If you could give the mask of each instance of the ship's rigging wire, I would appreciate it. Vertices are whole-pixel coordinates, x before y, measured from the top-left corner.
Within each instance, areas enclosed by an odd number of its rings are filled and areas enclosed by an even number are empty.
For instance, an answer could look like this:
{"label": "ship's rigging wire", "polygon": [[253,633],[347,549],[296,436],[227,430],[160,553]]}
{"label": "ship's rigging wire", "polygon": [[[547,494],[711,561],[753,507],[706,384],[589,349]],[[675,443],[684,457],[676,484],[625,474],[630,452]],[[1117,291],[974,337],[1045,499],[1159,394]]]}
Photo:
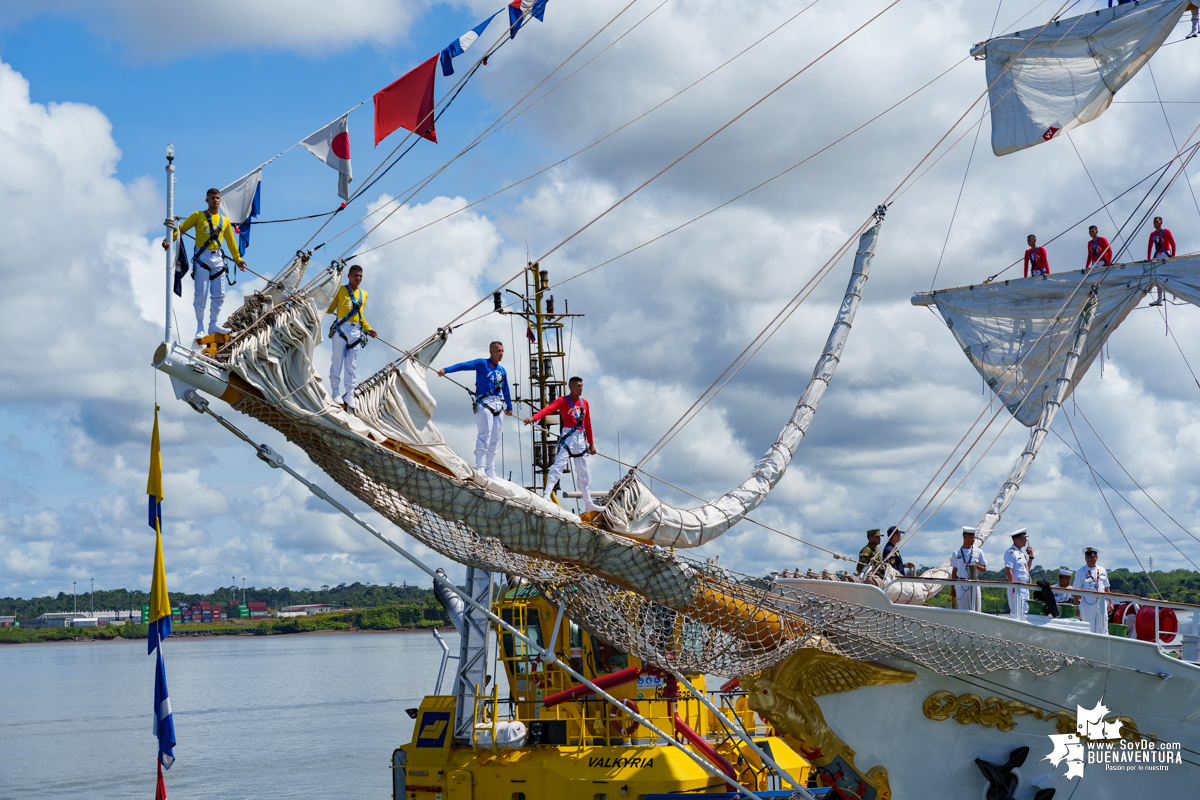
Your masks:
{"label": "ship's rigging wire", "polygon": [[1101,486],[1083,448],[1080,440],[1074,429],[1069,415],[1063,415],[1079,448],[1079,453],[1082,457],[1109,513],[1139,566],[1146,575],[1155,592],[1159,594],[1160,600],[1166,600],[1131,543]]}
{"label": "ship's rigging wire", "polygon": [[[782,316],[784,321],[789,318],[799,304],[795,300],[801,296],[798,293],[779,313],[756,337],[746,349],[742,351],[718,378],[705,391],[689,409],[685,411],[683,415],[672,426],[667,432],[635,466],[634,471],[636,471],[651,459],[655,455],[672,439],[702,410],[720,391],[729,381],[758,351],[777,331],[782,322],[777,325],[774,323]],[[880,207],[884,209],[892,202],[893,198],[905,192],[919,181],[928,171],[935,164],[950,151],[957,142],[963,140],[961,139],[971,131],[969,127],[965,133],[953,144],[945,150],[942,153],[935,161],[930,164],[928,168],[915,179],[910,182],[909,181],[925,161],[929,159],[932,154],[936,151],[953,131],[966,117],[975,106],[986,97],[991,88],[1007,71],[1011,66],[1012,61],[1005,68],[979,97],[974,100],[967,109],[950,127],[917,164],[905,177],[897,186],[889,197],[889,199]],[[809,280],[811,284],[814,279],[818,283],[828,274],[832,267],[832,265],[841,255],[846,249],[848,249],[855,240],[869,225],[872,218],[868,218],[863,224],[859,226],[856,233],[846,240],[832,259],[823,266],[814,277],[815,278]],[[740,364],[737,363],[746,355],[746,352],[760,339],[762,339],[762,343],[758,344],[758,347]],[[809,289],[807,294],[804,295],[804,298],[800,299],[800,304],[811,293],[812,289]],[[1073,29],[1074,25],[1060,38],[1060,40],[1070,33],[1070,30]],[[583,227],[585,228],[600,218],[597,217]],[[1043,30],[1051,23],[1048,20],[1043,26],[1041,30]],[[890,6],[880,13],[880,15],[892,7]],[[1032,39],[1029,44],[1026,45],[1025,49],[1032,45]],[[573,237],[583,230],[582,227],[576,234],[572,234]],[[806,287],[801,289],[802,294],[808,286],[806,283]],[[730,376],[722,382],[722,380],[726,375]],[[1009,92],[1010,91],[1014,90],[1019,80]],[[705,399],[705,395],[709,395],[710,391],[712,394]],[[872,20],[868,20],[868,23],[865,23],[863,27],[870,22]],[[791,311],[787,310],[791,305]],[[769,330],[774,326],[775,326],[774,330]],[[564,242],[557,246],[561,247]],[[905,187],[902,191],[901,192],[901,187]],[[1074,297],[1074,290],[1071,296]],[[1078,20],[1074,23],[1078,25]],[[906,182],[909,184],[905,188]],[[483,301],[481,299],[477,305]],[[1029,395],[1027,394],[1025,399],[1027,399]],[[1079,290],[1077,286],[1075,291]],[[1069,302],[1070,298],[1069,296],[1067,302]],[[618,201],[619,205],[622,201]],[[783,316],[785,312],[787,316]],[[716,385],[720,382],[720,386]],[[571,237],[568,237],[568,242]],[[812,288],[815,289],[815,284]],[[1022,53],[1025,52],[1023,48]],[[1058,346],[1061,347],[1062,343]],[[1036,34],[1034,38],[1036,39]]]}
{"label": "ship's rigging wire", "polygon": [[[574,239],[608,214],[687,157],[789,84],[798,77],[898,4],[902,0],[893,0],[885,8],[872,16],[836,43],[787,78],[753,103],[622,197],[544,253],[535,263],[539,263]],[[451,327],[474,309],[486,301],[495,291],[499,291],[523,274],[525,267],[517,273],[467,308],[442,328]]]}
{"label": "ship's rigging wire", "polygon": [[1167,321],[1165,310],[1159,311],[1163,319],[1168,334],[1174,342],[1187,368],[1198,388],[1200,388],[1200,378],[1197,378],[1196,374],[1192,367]]}
{"label": "ship's rigging wire", "polygon": [[[978,140],[982,127],[982,119],[975,127],[975,138],[968,159],[947,230],[944,241],[930,286],[930,290],[933,290],[948,243],[952,231],[972,162],[974,153],[977,147]],[[985,108],[983,116],[990,110]]]}
{"label": "ship's rigging wire", "polygon": [[[443,165],[428,176],[413,192],[413,195],[439,175],[459,158],[471,149],[480,141],[482,136],[493,129],[502,119],[510,113],[576,55],[639,0],[632,0],[621,9],[609,21],[587,40],[573,53],[565,59],[525,95],[510,107],[494,121],[473,141]],[[434,110],[456,97],[461,88],[476,72],[480,66],[506,43],[513,39],[509,34],[512,29],[512,24],[502,32],[498,40],[487,50],[442,99],[434,105]],[[374,183],[372,179],[388,160],[392,158],[415,134],[410,131],[393,150],[366,178],[366,184],[352,195],[348,203],[360,196],[363,190]],[[306,249],[316,238],[320,233],[343,209],[339,208],[314,232],[300,249]],[[532,7],[522,18],[521,23],[528,19],[532,12]],[[367,236],[355,242],[346,252],[353,248]],[[405,150],[401,157],[409,151]],[[316,249],[324,245],[322,242]],[[343,259],[346,253],[342,253]],[[407,149],[411,150],[412,146]]]}
{"label": "ship's rigging wire", "polygon": [[[1152,81],[1156,96],[1166,124],[1173,145],[1179,153],[1180,149],[1167,114],[1157,83],[1151,64],[1147,61],[1147,68]],[[1185,178],[1196,209],[1199,217],[1200,215],[1200,203],[1197,199],[1189,176],[1185,174]]]}
{"label": "ship's rigging wire", "polygon": [[1075,405],[1078,412],[1097,439],[1129,479],[1150,502],[1187,535],[1200,543],[1200,538],[1178,521],[1151,496],[1129,472],[1105,442],[1076,401]]}
{"label": "ship's rigging wire", "polygon": [[[811,3],[745,48],[664,100],[656,104],[642,113],[591,143],[569,155],[531,174],[492,193],[428,223],[424,224],[397,237],[356,253],[353,258],[395,242],[479,204],[546,172],[570,160],[592,148],[674,100],[742,56],[793,21],[819,1],[814,0]],[[614,45],[635,28],[630,28],[626,33],[616,39],[591,59],[594,60],[606,50]],[[557,87],[556,86],[544,94],[519,113],[524,113]],[[353,225],[333,237],[334,239],[354,227]],[[652,14],[660,8],[661,4],[649,13]],[[511,119],[503,123],[506,125],[513,120]],[[591,60],[579,68],[586,67]],[[385,205],[371,214],[382,210]],[[567,80],[576,73],[571,74],[563,82]],[[395,203],[394,199],[386,205]]]}
{"label": "ship's rigging wire", "polygon": [[[1154,214],[1161,202],[1180,174],[1184,173],[1188,165],[1200,146],[1200,142],[1190,148],[1191,149],[1186,158],[1182,159],[1178,168],[1168,181],[1166,185],[1136,224],[1135,229],[1142,227],[1146,220]],[[1133,239],[1129,238],[1121,249],[1116,253],[1114,261],[1118,261]],[[1195,137],[1200,128],[1199,123],[1185,142],[1185,146]],[[1125,224],[1129,224],[1140,205],[1140,203],[1131,213]]]}
{"label": "ship's rigging wire", "polygon": [[[1119,239],[1121,230],[1115,221],[1109,208],[1109,204],[1105,200],[1089,170],[1080,152],[1075,144],[1071,135],[1070,131],[1065,131],[1066,137],[1070,144],[1086,174],[1105,212],[1113,226],[1118,231],[1114,234],[1114,238]],[[1117,252],[1124,249],[1122,246]]]}
{"label": "ship's rigging wire", "polygon": [[[857,561],[855,557],[845,555],[805,540],[801,538],[746,516],[741,518],[768,531],[829,554],[836,559],[852,562]],[[704,498],[688,491],[658,476],[642,470],[642,474],[690,497],[701,502],[707,502]],[[613,462],[624,468],[633,469],[634,465],[623,462],[619,457],[615,458],[598,451],[597,456]]]}
{"label": "ship's rigging wire", "polygon": [[502,120],[523,103],[607,29],[616,22],[618,18],[631,8],[639,0],[632,0],[622,8],[615,15],[568,56],[486,128],[471,142],[430,175],[426,180],[422,181],[410,195],[370,228],[344,251],[339,258],[343,258],[368,238],[370,234],[385,222],[415,195],[464,155],[472,149],[501,124]]}
{"label": "ship's rigging wire", "polygon": [[[1156,526],[1122,493],[1115,487],[1113,483],[1092,466],[1092,472],[1098,477],[1123,501],[1186,560],[1200,572],[1200,567]],[[1058,431],[1052,431],[1056,436],[1069,451],[1086,464],[1086,458],[1080,452],[1075,450]]]}
{"label": "ship's rigging wire", "polygon": [[[874,122],[901,105],[970,59],[966,56],[911,93],[850,131],[792,165],[710,209],[675,226],[658,235],[589,268],[584,269],[548,287],[552,289],[574,280],[635,252],[668,236],[714,213],[791,172],[830,149]],[[455,325],[456,328],[489,317],[493,312],[489,311]],[[504,306],[506,309],[516,305],[520,301],[512,301]],[[419,228],[408,233],[415,233]]]}
{"label": "ship's rigging wire", "polygon": [[[923,506],[914,516],[914,525],[897,545],[896,550],[900,550],[904,542],[916,535],[939,511],[980,463],[1014,419],[1016,414],[1028,400],[1032,393],[1028,391],[1013,412],[1007,418],[993,439],[932,512],[926,513],[946,485],[1006,407],[1002,402],[964,452]],[[990,407],[989,397],[989,408],[982,411],[909,508],[895,525],[900,528],[940,473],[950,461],[961,444],[971,433]],[[1058,353],[1073,337],[1068,335],[1062,338],[1035,379],[1028,383],[1035,384],[1041,380]],[[1035,350],[1037,343],[1053,329],[1054,325],[1048,325],[1034,342],[1009,370],[1011,376],[1015,377],[1017,366]],[[1060,308],[1055,319],[1061,319],[1063,312],[1089,276],[1084,275]],[[1084,308],[1082,303],[1078,310],[1069,317],[1077,321]],[[1007,380],[1001,389],[1007,386]]]}

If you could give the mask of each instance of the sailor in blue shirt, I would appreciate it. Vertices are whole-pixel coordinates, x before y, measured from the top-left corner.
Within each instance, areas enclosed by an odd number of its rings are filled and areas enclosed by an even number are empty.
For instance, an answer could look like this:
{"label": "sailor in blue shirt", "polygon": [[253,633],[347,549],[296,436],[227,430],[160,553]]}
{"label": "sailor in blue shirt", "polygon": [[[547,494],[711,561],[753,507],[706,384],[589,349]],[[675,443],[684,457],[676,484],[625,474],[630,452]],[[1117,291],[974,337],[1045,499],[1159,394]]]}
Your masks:
{"label": "sailor in blue shirt", "polygon": [[476,375],[476,389],[474,399],[474,411],[478,433],[475,451],[475,469],[489,477],[496,478],[494,465],[501,434],[503,414],[512,416],[512,405],[506,372],[499,364],[503,357],[504,349],[502,342],[494,341],[490,343],[489,359],[480,359],[459,363],[438,371],[439,376],[462,371],[474,371]]}

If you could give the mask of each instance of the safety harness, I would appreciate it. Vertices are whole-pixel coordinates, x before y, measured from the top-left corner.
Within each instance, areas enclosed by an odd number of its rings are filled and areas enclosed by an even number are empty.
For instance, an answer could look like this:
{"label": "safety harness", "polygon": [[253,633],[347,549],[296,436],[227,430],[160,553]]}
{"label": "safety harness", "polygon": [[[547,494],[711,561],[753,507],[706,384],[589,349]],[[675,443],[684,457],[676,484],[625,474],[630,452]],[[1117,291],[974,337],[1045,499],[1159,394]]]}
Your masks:
{"label": "safety harness", "polygon": [[[192,277],[195,278],[197,267],[203,267],[209,274],[209,281],[215,280],[225,274],[229,273],[229,285],[237,285],[234,273],[229,272],[228,266],[224,264],[226,256],[220,243],[219,238],[224,229],[224,224],[220,214],[217,215],[217,226],[214,230],[211,212],[204,212],[209,232],[209,238],[202,245],[198,245],[195,249],[192,261]],[[217,250],[221,253],[223,266],[215,272],[199,258],[215,241],[218,245]]]}
{"label": "safety harness", "polygon": [[351,302],[351,309],[349,313],[332,324],[329,330],[329,338],[331,339],[336,335],[341,337],[346,343],[347,352],[356,347],[366,347],[367,339],[366,335],[360,335],[356,341],[351,342],[348,336],[341,330],[342,325],[358,314],[360,324],[364,322],[360,312],[363,302],[361,295],[362,290],[358,290],[359,295],[357,299],[350,290],[346,289],[347,294]]}
{"label": "safety harness", "polygon": [[492,397],[500,397],[503,384],[503,380],[498,380],[493,377],[495,371],[489,370],[488,375],[491,385],[491,389],[485,394],[472,394],[472,414],[477,413],[481,404],[494,417],[499,416],[505,408],[495,409],[483,402]]}
{"label": "safety harness", "polygon": [[1029,248],[1030,275],[1033,276],[1047,274],[1048,271],[1042,261],[1039,257],[1038,248]]}
{"label": "safety harness", "polygon": [[576,420],[576,424],[572,427],[560,432],[558,443],[560,449],[566,449],[570,457],[575,458],[581,457],[588,451],[586,446],[578,453],[574,452],[567,443],[569,437],[577,431],[582,429],[584,424],[584,415],[587,413],[581,399],[577,411],[575,401],[572,396],[568,395],[566,399],[570,406],[571,411]]}
{"label": "safety harness", "polygon": [[1154,244],[1154,254],[1153,258],[1170,257],[1169,252],[1162,242],[1162,236],[1161,232],[1156,230],[1151,233],[1151,237]]}

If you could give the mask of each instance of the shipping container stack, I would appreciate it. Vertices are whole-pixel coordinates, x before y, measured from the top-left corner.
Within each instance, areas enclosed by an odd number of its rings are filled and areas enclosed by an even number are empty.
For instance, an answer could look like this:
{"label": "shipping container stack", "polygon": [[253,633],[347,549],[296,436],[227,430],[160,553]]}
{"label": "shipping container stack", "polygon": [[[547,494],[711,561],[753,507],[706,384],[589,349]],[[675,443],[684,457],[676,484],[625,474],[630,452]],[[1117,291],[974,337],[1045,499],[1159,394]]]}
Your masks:
{"label": "shipping container stack", "polygon": [[234,603],[230,603],[226,608],[225,614],[228,619],[242,619],[247,618],[250,616],[248,607],[246,605]]}
{"label": "shipping container stack", "polygon": [[250,618],[269,617],[269,612],[266,602],[251,601],[247,605]]}

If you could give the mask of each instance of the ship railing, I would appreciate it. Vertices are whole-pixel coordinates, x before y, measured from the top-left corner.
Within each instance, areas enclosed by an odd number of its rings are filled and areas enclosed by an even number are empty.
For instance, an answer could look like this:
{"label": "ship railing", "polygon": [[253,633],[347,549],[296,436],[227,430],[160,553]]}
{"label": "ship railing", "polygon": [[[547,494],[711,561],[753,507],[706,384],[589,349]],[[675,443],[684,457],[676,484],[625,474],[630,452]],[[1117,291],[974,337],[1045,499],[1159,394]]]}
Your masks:
{"label": "ship railing", "polygon": [[[638,736],[645,729],[605,701],[593,698],[573,701],[546,708],[538,701],[498,697],[498,687],[494,685],[490,694],[476,688],[475,697],[476,721],[476,737],[480,730],[490,730],[494,741],[498,722],[519,721],[531,728],[533,723],[543,721],[565,721],[567,725],[566,746],[601,745],[652,745],[661,743],[657,737]],[[637,712],[663,730],[673,730],[675,712],[689,726],[697,730],[712,730],[711,718],[697,698],[686,695],[671,700],[664,698],[647,698],[633,701]],[[670,710],[672,701],[675,705],[675,711]]]}
{"label": "ship railing", "polygon": [[[1152,608],[1152,630],[1147,631],[1153,638],[1139,640],[1152,642],[1162,650],[1170,652],[1180,651],[1181,660],[1200,663],[1200,605],[1172,601],[1158,600],[1125,593],[1103,592],[1051,585],[1050,590],[1080,596],[1092,596],[1118,602],[1117,598],[1136,603],[1140,609]],[[906,583],[941,584],[964,588],[1022,589],[1035,590],[1041,588],[1036,584],[1000,581],[898,577],[886,583],[883,588],[885,594],[892,585]],[[1176,631],[1163,628],[1164,619],[1176,618]],[[965,609],[945,609],[965,613],[975,613]],[[1166,609],[1172,610],[1171,617],[1162,613]],[[1184,614],[1188,615],[1186,620],[1180,619]]]}

